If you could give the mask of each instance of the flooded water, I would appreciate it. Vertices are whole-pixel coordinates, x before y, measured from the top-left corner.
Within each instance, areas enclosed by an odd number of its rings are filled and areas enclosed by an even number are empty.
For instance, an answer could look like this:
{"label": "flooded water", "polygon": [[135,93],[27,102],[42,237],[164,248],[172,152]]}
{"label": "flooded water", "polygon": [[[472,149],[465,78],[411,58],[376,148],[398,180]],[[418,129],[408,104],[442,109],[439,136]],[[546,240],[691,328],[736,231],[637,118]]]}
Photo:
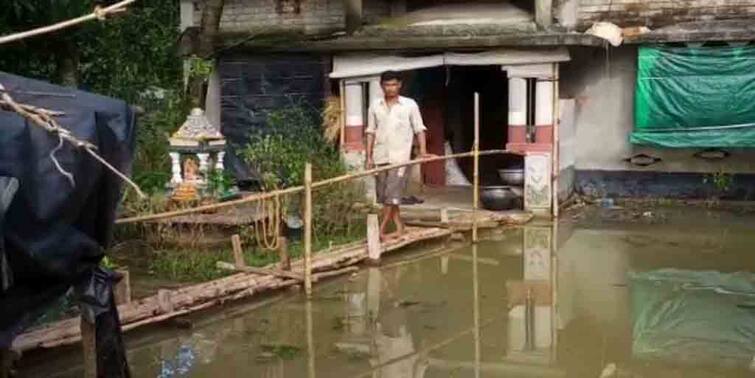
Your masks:
{"label": "flooded water", "polygon": [[[215,313],[195,317],[192,329],[163,328],[128,336],[129,357],[134,377],[561,377],[750,377],[755,349],[755,249],[754,216],[693,209],[653,210],[630,220],[600,209],[580,219],[498,232],[476,246],[464,246],[452,250],[416,251],[389,258],[380,268],[365,268],[353,277],[338,279],[316,287],[312,302],[297,293],[284,293],[259,303],[231,306]],[[21,376],[80,377],[77,354],[65,353],[38,363],[27,360]]]}

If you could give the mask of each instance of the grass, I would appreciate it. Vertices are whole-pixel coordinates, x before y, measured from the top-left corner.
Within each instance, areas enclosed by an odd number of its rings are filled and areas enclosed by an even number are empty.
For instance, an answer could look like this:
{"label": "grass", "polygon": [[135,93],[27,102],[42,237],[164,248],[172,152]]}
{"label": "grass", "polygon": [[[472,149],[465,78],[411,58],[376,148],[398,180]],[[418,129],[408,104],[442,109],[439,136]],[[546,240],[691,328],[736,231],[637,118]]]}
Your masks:
{"label": "grass", "polygon": [[[216,262],[220,261],[233,262],[233,253],[229,248],[220,250],[172,249],[165,249],[156,251],[149,268],[151,274],[161,278],[183,283],[202,282],[217,279],[233,273],[228,271],[217,269]],[[358,227],[354,226],[347,232],[327,237],[314,238],[313,243],[313,252],[322,251],[332,246],[336,246],[363,239],[366,235],[364,226]],[[256,247],[249,246],[244,252],[246,264],[250,266],[260,267],[279,262],[277,251],[264,251]],[[289,255],[293,260],[303,255],[303,245],[301,241],[289,243]]]}

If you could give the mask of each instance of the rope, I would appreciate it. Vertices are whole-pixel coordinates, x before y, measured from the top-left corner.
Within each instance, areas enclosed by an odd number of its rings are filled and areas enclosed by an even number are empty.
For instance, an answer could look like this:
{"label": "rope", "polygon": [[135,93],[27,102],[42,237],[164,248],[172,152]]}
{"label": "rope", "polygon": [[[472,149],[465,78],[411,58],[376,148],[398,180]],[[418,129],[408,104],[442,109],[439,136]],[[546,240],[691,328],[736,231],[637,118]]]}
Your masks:
{"label": "rope", "polygon": [[105,20],[107,15],[123,12],[127,6],[135,2],[137,0],[125,0],[104,8],[98,6],[94,8],[93,12],[89,14],[47,26],[23,32],[16,33],[0,37],[0,44],[3,44],[13,42],[31,37],[56,31],[70,27],[87,21],[96,19],[101,21]]}
{"label": "rope", "polygon": [[261,219],[257,222],[253,223],[255,234],[255,238],[262,249],[270,250],[274,250],[278,249],[279,245],[280,225],[281,221],[280,216],[280,196],[276,195],[272,201],[268,199],[262,200],[257,202],[257,213],[262,215]]}

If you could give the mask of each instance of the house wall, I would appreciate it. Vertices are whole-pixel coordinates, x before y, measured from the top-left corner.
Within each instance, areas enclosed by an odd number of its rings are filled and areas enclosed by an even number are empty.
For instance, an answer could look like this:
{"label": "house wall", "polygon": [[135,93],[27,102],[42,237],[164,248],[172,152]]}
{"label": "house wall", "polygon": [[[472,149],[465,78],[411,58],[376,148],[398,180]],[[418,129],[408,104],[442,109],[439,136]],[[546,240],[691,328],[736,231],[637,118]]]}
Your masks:
{"label": "house wall", "polygon": [[[268,54],[261,56],[240,53],[220,57],[217,64],[218,79],[220,86],[219,96],[220,107],[221,131],[231,146],[243,146],[247,143],[249,131],[266,127],[268,112],[297,105],[321,108],[323,101],[330,90],[327,75],[330,70],[331,61],[329,56],[298,54]],[[226,158],[226,167],[232,171],[238,180],[256,180],[231,148]]]}
{"label": "house wall", "polygon": [[[597,21],[610,21],[621,26],[634,26],[645,25],[652,28],[684,22],[720,19],[745,18],[755,16],[755,0],[578,0],[579,22],[583,25],[588,26]],[[571,3],[576,0],[556,0],[560,3]]]}
{"label": "house wall", "polygon": [[[720,171],[734,174],[734,186],[728,195],[741,199],[755,199],[755,151],[751,149],[730,149],[731,156],[722,160],[710,161],[692,156],[700,149],[667,149],[638,146],[629,143],[629,135],[633,129],[634,99],[637,47],[624,47],[607,49],[571,48],[572,61],[561,64],[560,81],[560,98],[575,98],[575,115],[576,141],[573,147],[574,151],[577,189],[588,194],[622,196],[635,196],[656,195],[691,198],[703,198],[712,195],[713,185],[702,183],[707,174]],[[662,160],[648,167],[639,167],[624,160],[640,152]]]}
{"label": "house wall", "polygon": [[[248,33],[256,30],[275,31],[298,31],[306,33],[318,33],[343,29],[345,24],[343,0],[226,0],[221,21],[221,32],[234,33]],[[389,0],[365,0],[363,4],[363,11],[365,22],[372,22],[391,13],[391,5]],[[201,6],[197,5],[194,17],[195,26],[201,20]]]}

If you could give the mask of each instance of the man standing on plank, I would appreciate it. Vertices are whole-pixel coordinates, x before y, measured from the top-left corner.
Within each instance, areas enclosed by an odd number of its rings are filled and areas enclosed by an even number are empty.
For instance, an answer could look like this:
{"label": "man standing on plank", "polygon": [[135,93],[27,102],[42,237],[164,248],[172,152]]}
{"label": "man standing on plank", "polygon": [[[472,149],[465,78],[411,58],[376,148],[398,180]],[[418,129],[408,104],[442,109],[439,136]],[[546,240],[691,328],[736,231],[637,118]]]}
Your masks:
{"label": "man standing on plank", "polygon": [[[380,82],[385,97],[376,100],[369,107],[368,116],[366,158],[367,169],[388,165],[404,163],[410,161],[414,136],[417,137],[419,148],[419,158],[429,157],[426,148],[425,128],[417,103],[411,99],[400,95],[402,83],[400,75],[393,71],[388,71],[381,74]],[[383,205],[380,230],[381,240],[393,237],[399,237],[403,232],[404,226],[401,220],[399,207],[408,176],[408,166],[378,173],[376,190],[379,203]],[[392,219],[396,227],[396,233],[386,235],[387,227]]]}

